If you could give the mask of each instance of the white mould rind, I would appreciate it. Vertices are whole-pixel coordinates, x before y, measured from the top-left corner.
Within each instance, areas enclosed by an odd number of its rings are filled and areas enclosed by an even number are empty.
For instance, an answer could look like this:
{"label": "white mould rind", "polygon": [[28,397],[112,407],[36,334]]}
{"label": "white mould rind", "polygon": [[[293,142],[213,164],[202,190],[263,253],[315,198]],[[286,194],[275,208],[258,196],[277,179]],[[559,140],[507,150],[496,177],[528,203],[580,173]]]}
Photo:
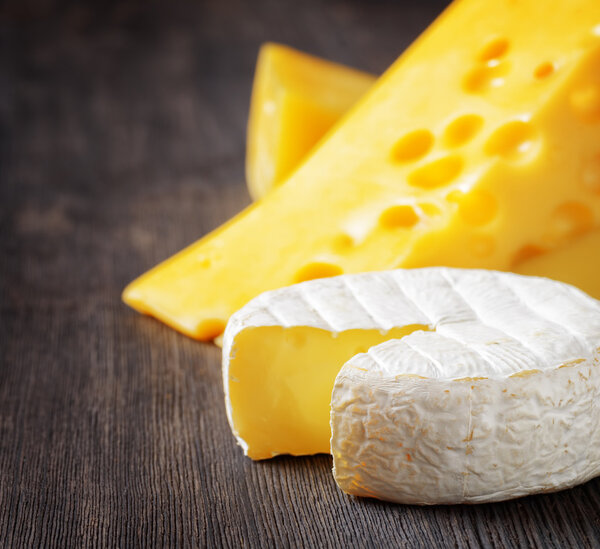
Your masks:
{"label": "white mould rind", "polygon": [[535,493],[555,491],[573,486],[600,475],[600,353],[596,351],[595,358],[544,371],[501,379],[457,380],[395,376],[376,368],[368,370],[364,361],[349,361],[337,377],[332,398],[332,447],[335,480],[346,493],[410,504],[445,504],[499,501]]}

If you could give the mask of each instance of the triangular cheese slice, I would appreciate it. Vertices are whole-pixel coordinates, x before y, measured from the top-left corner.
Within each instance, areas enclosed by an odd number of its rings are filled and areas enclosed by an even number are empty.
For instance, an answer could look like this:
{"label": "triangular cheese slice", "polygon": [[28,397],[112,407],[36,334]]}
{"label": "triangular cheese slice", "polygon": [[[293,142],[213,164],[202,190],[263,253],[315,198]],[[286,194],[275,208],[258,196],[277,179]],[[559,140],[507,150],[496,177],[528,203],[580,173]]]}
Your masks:
{"label": "triangular cheese slice", "polygon": [[338,128],[281,187],[219,229],[132,283],[124,292],[124,301],[141,311],[152,314],[195,338],[214,339],[235,310],[263,291],[314,278],[377,269],[439,265],[509,269],[533,255],[557,248],[600,225],[600,3],[595,0],[559,0],[551,8],[537,0],[518,2],[463,0],[454,3],[427,32],[397,61]]}
{"label": "triangular cheese slice", "polygon": [[268,43],[260,47],[252,93],[247,138],[246,177],[249,191],[254,200],[259,199],[287,178],[322,137],[375,82],[375,77],[361,71],[309,55],[289,47],[273,43]]}

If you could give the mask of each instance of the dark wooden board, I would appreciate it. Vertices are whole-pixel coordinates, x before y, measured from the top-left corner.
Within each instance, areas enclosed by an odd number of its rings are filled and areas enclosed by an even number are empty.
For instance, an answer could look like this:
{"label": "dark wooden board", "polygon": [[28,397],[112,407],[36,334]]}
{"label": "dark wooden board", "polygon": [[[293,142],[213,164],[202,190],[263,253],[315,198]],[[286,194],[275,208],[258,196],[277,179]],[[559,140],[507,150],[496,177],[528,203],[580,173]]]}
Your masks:
{"label": "dark wooden board", "polygon": [[243,172],[246,116],[257,46],[265,40],[281,41],[328,58],[380,73],[441,10],[444,2],[243,1],[54,3],[41,1],[3,3],[0,11],[0,547],[149,547],[153,546],[298,547],[348,546],[365,547],[598,547],[600,543],[600,480],[595,480],[572,490],[492,505],[422,508],[349,498],[338,490],[330,473],[330,457],[280,458],[261,463],[250,462],[235,444],[225,417],[218,348],[189,340],[152,319],[139,316],[120,303],[120,290],[134,277],[230,217],[249,203]]}

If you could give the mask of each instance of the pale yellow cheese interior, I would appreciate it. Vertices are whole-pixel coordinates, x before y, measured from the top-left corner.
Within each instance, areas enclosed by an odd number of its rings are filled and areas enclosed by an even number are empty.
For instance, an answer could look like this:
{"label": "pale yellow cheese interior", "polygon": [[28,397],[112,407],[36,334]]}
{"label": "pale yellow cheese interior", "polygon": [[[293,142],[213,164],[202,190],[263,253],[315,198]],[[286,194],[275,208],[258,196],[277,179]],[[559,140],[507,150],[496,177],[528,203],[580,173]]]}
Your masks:
{"label": "pale yellow cheese interior", "polygon": [[251,328],[242,331],[235,338],[231,354],[227,383],[233,423],[239,437],[247,443],[249,458],[264,459],[280,453],[299,455],[329,453],[330,437],[329,419],[331,395],[335,378],[342,366],[353,356],[387,340],[401,338],[417,330],[429,330],[425,325],[409,325],[383,333],[377,330],[348,330],[336,335],[326,330],[308,327],[283,328],[279,326]]}

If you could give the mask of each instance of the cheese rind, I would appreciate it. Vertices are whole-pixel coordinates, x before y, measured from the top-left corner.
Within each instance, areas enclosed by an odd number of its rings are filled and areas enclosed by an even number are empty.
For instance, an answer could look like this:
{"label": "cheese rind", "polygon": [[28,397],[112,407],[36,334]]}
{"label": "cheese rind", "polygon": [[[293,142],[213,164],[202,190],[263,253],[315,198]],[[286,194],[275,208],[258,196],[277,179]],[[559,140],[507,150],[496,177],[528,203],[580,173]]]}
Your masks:
{"label": "cheese rind", "polygon": [[570,487],[600,475],[600,412],[597,402],[600,397],[600,368],[598,354],[579,363],[521,377],[508,377],[501,379],[450,380],[387,376],[359,359],[346,364],[336,380],[332,401],[334,475],[339,486],[346,493],[408,504],[445,504],[499,501],[535,493],[555,491]]}

